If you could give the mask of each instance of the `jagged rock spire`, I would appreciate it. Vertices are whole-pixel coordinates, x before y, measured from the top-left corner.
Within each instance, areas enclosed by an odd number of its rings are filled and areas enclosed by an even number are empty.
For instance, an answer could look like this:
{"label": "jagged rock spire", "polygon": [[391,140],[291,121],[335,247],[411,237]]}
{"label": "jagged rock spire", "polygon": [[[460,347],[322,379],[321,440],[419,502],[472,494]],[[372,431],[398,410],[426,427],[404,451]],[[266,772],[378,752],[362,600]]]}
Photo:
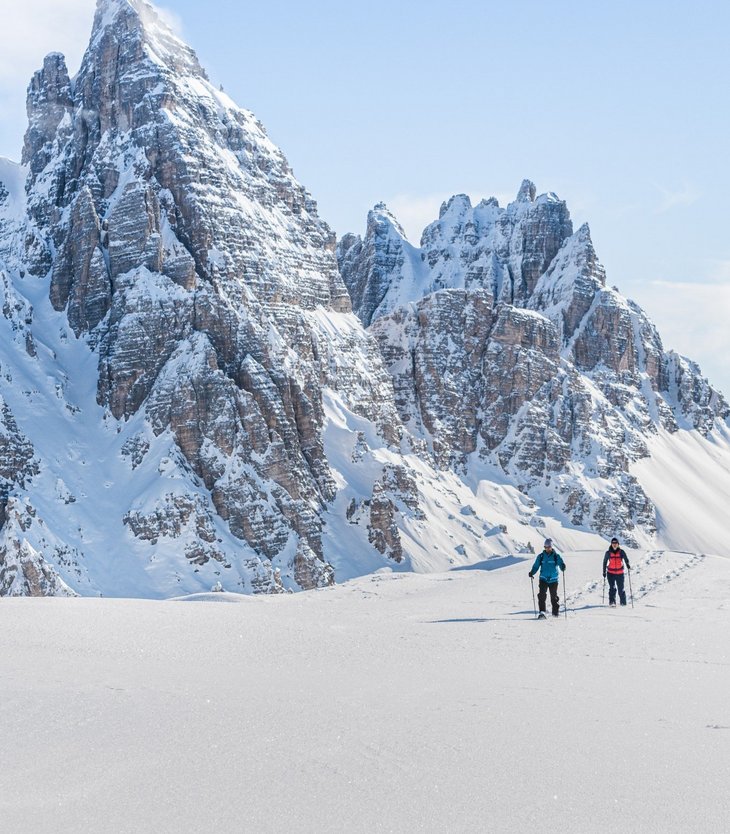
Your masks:
{"label": "jagged rock spire", "polygon": [[460,216],[472,209],[471,201],[468,195],[464,194],[458,194],[453,196],[448,200],[443,202],[440,208],[439,217],[441,219],[448,214],[452,214]]}
{"label": "jagged rock spire", "polygon": [[59,53],[50,53],[44,60],[43,68],[35,72],[28,89],[27,100],[28,127],[25,136],[21,163],[30,165],[32,173],[38,173],[44,169],[50,158],[52,151],[52,145],[57,135],[59,127],[66,117],[70,118],[73,107],[73,101],[70,80],[64,56]]}
{"label": "jagged rock spire", "polygon": [[394,214],[390,210],[384,202],[378,202],[368,214],[367,226],[368,230],[379,223],[385,223],[391,225],[401,237],[406,238],[406,234],[402,226]]}
{"label": "jagged rock spire", "polygon": [[337,247],[337,258],[341,265],[347,262],[357,264],[356,271],[350,271],[345,267],[343,272],[348,275],[348,292],[362,322],[369,324],[390,289],[390,276],[402,266],[411,247],[401,225],[385,203],[380,202],[368,213],[365,238],[351,234],[343,236]]}
{"label": "jagged rock spire", "polygon": [[398,223],[388,214],[369,215],[365,240],[360,243],[361,250],[351,248],[356,239],[346,235],[338,249],[341,270],[353,300],[354,309],[366,325],[397,307],[407,286],[412,300],[440,288],[480,287],[490,292],[499,300],[522,305],[526,304],[537,282],[573,230],[566,204],[553,195],[543,195],[537,199],[534,184],[525,179],[520,192],[524,196],[502,209],[494,199],[483,200],[473,207],[468,194],[456,194],[441,205],[438,219],[424,230],[419,251],[408,245]]}
{"label": "jagged rock spire", "polygon": [[519,202],[534,202],[536,198],[536,186],[530,179],[524,179],[517,194],[516,200]]}
{"label": "jagged rock spire", "polygon": [[[629,470],[630,463],[649,453],[645,438],[660,429],[674,431],[683,422],[703,432],[730,416],[730,408],[718,393],[713,401],[697,375],[691,396],[691,369],[665,352],[655,327],[638,307],[608,288],[586,223],[574,233],[566,204],[552,193],[538,195],[534,183],[524,180],[515,201],[502,210],[494,201],[483,201],[472,207],[466,195],[456,195],[442,205],[439,218],[425,229],[419,250],[410,249],[391,224],[385,236],[374,223],[363,240],[339,249],[341,271],[353,295],[354,308],[378,340],[392,375],[402,421],[425,438],[442,466],[467,466],[471,454],[492,462],[520,484],[520,489],[547,490],[573,523],[611,534],[621,526],[625,541],[635,540],[636,527],[652,533],[655,523],[653,505]],[[582,476],[569,473],[576,460]]]}

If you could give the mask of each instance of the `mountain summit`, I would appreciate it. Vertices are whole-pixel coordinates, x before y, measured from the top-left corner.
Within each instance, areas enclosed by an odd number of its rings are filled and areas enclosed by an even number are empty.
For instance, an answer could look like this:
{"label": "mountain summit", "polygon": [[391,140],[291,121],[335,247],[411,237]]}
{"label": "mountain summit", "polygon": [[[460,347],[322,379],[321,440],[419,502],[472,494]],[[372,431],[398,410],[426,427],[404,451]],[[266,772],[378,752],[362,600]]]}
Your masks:
{"label": "mountain summit", "polygon": [[175,72],[205,75],[193,50],[176,35],[163,14],[145,0],[98,0],[91,37],[92,46],[109,32],[112,42],[129,42],[127,37],[120,38],[115,37],[123,33],[127,36],[132,35],[142,46],[147,56]]}

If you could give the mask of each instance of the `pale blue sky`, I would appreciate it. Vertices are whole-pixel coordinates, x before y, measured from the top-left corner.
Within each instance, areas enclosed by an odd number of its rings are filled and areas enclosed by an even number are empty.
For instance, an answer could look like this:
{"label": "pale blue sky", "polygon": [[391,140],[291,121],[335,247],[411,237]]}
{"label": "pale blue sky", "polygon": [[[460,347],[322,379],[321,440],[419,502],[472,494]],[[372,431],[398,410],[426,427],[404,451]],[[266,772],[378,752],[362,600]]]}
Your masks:
{"label": "pale blue sky", "polygon": [[[610,283],[643,305],[659,326],[666,344],[696,359],[713,382],[730,395],[730,169],[729,165],[730,5],[720,0],[607,2],[462,0],[409,3],[375,0],[355,5],[328,0],[247,2],[243,0],[168,1],[163,4],[181,21],[183,35],[197,51],[209,74],[240,104],[254,111],[319,203],[321,215],[339,232],[363,231],[367,209],[385,199],[416,243],[422,227],[436,216],[440,202],[456,192],[511,199],[525,176],[567,200],[576,224],[588,220]],[[90,26],[94,0],[12,0],[11,24],[0,49],[0,154],[17,159],[24,125],[23,96],[29,75],[51,48],[66,52],[73,73]]]}

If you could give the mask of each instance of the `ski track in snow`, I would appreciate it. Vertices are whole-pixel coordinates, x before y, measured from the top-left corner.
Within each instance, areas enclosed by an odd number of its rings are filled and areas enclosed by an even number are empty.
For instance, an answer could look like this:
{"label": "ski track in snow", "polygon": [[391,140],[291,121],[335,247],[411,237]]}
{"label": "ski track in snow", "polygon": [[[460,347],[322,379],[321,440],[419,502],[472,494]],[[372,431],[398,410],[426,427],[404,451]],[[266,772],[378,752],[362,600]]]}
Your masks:
{"label": "ski track in snow", "polygon": [[[644,598],[650,593],[680,577],[683,572],[698,565],[707,557],[703,554],[695,554],[659,550],[650,552],[632,564],[631,578],[625,573],[625,588],[628,604],[631,604],[631,594],[632,588],[634,601]],[[584,588],[567,594],[567,604],[569,609],[584,601],[588,605],[603,597],[603,578],[599,580],[591,580]],[[605,585],[605,605],[608,598],[608,581]]]}

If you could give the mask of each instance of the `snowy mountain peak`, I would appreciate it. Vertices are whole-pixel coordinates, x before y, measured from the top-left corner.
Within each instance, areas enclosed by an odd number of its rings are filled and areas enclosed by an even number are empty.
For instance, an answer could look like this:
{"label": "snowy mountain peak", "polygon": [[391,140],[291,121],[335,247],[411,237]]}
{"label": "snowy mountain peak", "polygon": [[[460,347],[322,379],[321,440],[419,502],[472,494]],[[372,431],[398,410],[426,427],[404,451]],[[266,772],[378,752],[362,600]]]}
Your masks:
{"label": "snowy mountain peak", "polygon": [[584,242],[588,242],[592,243],[590,228],[588,222],[584,222],[579,228],[576,233],[578,239]]}
{"label": "snowy mountain peak", "polygon": [[151,3],[146,0],[97,0],[96,9],[91,38],[92,43],[104,29],[111,27],[120,28],[124,19],[128,28],[144,29],[151,33],[163,34],[168,37],[176,37],[164,15]]}
{"label": "snowy mountain peak", "polygon": [[388,208],[384,202],[380,202],[374,206],[368,215],[367,228],[369,229],[378,225],[383,224],[393,227],[397,235],[406,238],[406,234],[403,228],[393,213]]}
{"label": "snowy mountain peak", "polygon": [[[130,49],[131,43],[142,42],[145,55],[152,61],[177,73],[186,73],[205,77],[205,73],[192,49],[178,37],[164,13],[146,0],[98,0],[89,49],[94,50],[107,41],[117,44],[127,44],[120,57],[142,57],[136,49]],[[109,54],[109,46],[104,46],[103,51]]]}
{"label": "snowy mountain peak", "polygon": [[458,194],[453,196],[442,204],[440,208],[439,217],[441,219],[448,215],[456,217],[460,217],[472,209],[471,201],[468,195],[464,194]]}
{"label": "snowy mountain peak", "polygon": [[490,198],[485,198],[480,201],[477,206],[477,209],[492,208],[500,208],[498,199],[495,197],[488,197]]}
{"label": "snowy mountain peak", "polygon": [[52,51],[47,54],[44,59],[44,68],[46,65],[63,64],[65,67],[65,56],[62,52]]}
{"label": "snowy mountain peak", "polygon": [[517,194],[516,199],[519,202],[534,202],[536,198],[536,193],[537,193],[535,184],[530,179],[524,179]]}
{"label": "snowy mountain peak", "polygon": [[94,27],[101,26],[111,25],[119,14],[126,14],[132,12],[139,15],[141,7],[150,6],[147,0],[97,0]]}
{"label": "snowy mountain peak", "polygon": [[[535,185],[526,180],[520,190],[530,198],[516,201],[501,209],[495,198],[481,201],[474,207],[468,195],[458,193],[442,204],[438,219],[425,228],[418,249],[409,245],[396,220],[388,213],[390,234],[386,236],[377,224],[370,223],[359,256],[352,247],[355,238],[346,234],[338,248],[342,273],[351,295],[355,309],[365,324],[405,303],[442,288],[471,288],[478,286],[490,292],[496,299],[525,306],[539,278],[546,270],[564,242],[574,232],[566,204],[550,192],[536,197]],[[374,287],[368,288],[368,270],[363,271],[364,260],[368,261]],[[378,264],[398,263],[396,271],[382,270]]]}
{"label": "snowy mountain peak", "polygon": [[[21,588],[32,593],[31,575],[45,572],[83,593],[162,595],[215,584],[247,591],[278,591],[329,584],[333,579],[323,534],[325,510],[347,478],[334,474],[325,450],[325,399],[341,414],[352,413],[377,443],[396,443],[400,429],[392,392],[374,344],[355,319],[335,261],[333,235],[261,124],[208,82],[193,53],[146,2],[105,2],[98,5],[92,38],[76,77],[70,81],[62,55],[50,55],[30,84],[24,170],[3,164],[0,206],[0,336],[13,349],[3,356],[0,395],[8,404],[0,414],[0,465],[0,531],[15,497],[26,510],[17,517],[29,546],[18,557],[0,536],[0,565],[29,565]],[[13,199],[27,171],[27,201]],[[356,434],[345,427],[343,449]],[[383,467],[372,467],[371,488]]]}

